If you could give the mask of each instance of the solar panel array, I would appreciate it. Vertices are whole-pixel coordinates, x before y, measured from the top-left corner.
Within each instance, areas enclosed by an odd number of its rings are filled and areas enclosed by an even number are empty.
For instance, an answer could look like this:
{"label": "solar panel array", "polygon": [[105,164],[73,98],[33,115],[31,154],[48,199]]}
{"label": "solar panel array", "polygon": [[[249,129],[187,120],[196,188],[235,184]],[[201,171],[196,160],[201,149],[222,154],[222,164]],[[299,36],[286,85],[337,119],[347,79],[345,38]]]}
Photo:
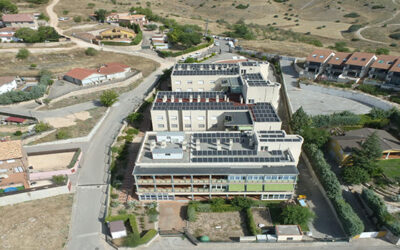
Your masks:
{"label": "solar panel array", "polygon": [[241,65],[246,66],[258,66],[258,62],[253,61],[249,61],[247,62],[242,62]]}
{"label": "solar panel array", "polygon": [[240,133],[231,133],[217,132],[215,133],[195,133],[191,136],[195,139],[200,138],[240,138],[242,134]]}
{"label": "solar panel array", "polygon": [[199,96],[202,98],[216,98],[217,94],[220,98],[224,97],[225,93],[221,91],[217,91],[197,92],[186,92],[176,91],[178,92],[170,91],[159,91],[157,95],[157,99],[162,99],[165,95],[169,100],[173,95],[177,100],[178,98],[189,99],[191,95],[193,98],[197,98]]}
{"label": "solar panel array", "polygon": [[254,116],[256,122],[274,122],[281,121],[270,103],[257,103],[256,105],[252,106],[252,112]]}
{"label": "solar panel array", "polygon": [[246,106],[236,106],[232,103],[228,102],[184,102],[180,103],[178,102],[168,103],[160,102],[156,102],[155,104],[154,102],[153,110],[246,110],[249,108]]}
{"label": "solar panel array", "polygon": [[173,75],[234,75],[239,74],[239,68],[237,64],[176,64],[174,68]]}
{"label": "solar panel array", "polygon": [[239,74],[239,70],[237,67],[236,69],[218,70],[185,70],[175,71],[174,70],[173,75],[180,75],[178,76],[187,75],[222,75],[235,75]]}
{"label": "solar panel array", "polygon": [[243,77],[250,87],[251,86],[265,86],[270,85],[270,82],[265,80],[260,73],[251,73],[243,76]]}
{"label": "solar panel array", "polygon": [[284,157],[206,157],[202,158],[196,157],[197,158],[192,158],[191,161],[195,163],[220,163],[235,162],[239,163],[246,162],[258,162],[262,163],[267,162],[278,162],[289,161]]}
{"label": "solar panel array", "polygon": [[244,155],[248,156],[253,155],[257,155],[257,151],[255,150],[202,150],[198,151],[194,151],[193,150],[192,155],[197,156],[244,156]]}
{"label": "solar panel array", "polygon": [[259,142],[301,142],[301,139],[299,138],[275,138],[277,139],[273,138],[263,138],[259,140],[261,141]]}

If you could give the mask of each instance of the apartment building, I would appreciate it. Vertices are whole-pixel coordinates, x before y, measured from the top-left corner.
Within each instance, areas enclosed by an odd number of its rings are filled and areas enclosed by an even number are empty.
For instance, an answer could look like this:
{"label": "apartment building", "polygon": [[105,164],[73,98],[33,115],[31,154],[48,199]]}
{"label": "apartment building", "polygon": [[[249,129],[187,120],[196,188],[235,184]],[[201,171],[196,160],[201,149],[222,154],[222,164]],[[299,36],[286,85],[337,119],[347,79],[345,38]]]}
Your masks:
{"label": "apartment building", "polygon": [[350,57],[351,53],[340,52],[336,52],[326,63],[325,69],[323,72],[322,79],[333,80],[333,81],[337,80],[344,70],[345,64]]}
{"label": "apartment building", "polygon": [[25,188],[29,188],[27,168],[28,166],[28,161],[26,152],[23,150],[21,141],[17,140],[12,141],[8,141],[0,142],[0,189],[5,190],[8,188],[14,188],[23,186]]}
{"label": "apartment building", "polygon": [[250,62],[209,64],[176,64],[171,74],[171,83],[172,91],[194,92],[213,91],[219,91],[223,90],[232,93],[242,93],[245,103],[270,102],[276,109],[279,98],[280,83],[268,81],[269,64],[260,62],[248,61]]}
{"label": "apartment building", "polygon": [[215,131],[236,130],[240,131],[249,130],[280,130],[282,123],[278,116],[274,107],[269,102],[244,103],[244,98],[239,94],[226,93],[221,91],[193,92],[177,92],[159,91],[155,99],[151,111],[152,125],[154,131]]}
{"label": "apartment building", "polygon": [[392,77],[393,75],[391,70],[392,68],[396,68],[396,64],[400,64],[400,58],[395,56],[387,55],[379,55],[378,57],[377,55],[377,60],[372,64],[369,71],[368,76],[364,81],[364,83],[368,84],[379,85],[383,87],[400,87],[400,80],[394,81],[392,83]]}
{"label": "apartment building", "polygon": [[314,79],[319,76],[318,75],[322,73],[327,62],[335,55],[333,51],[329,50],[314,50],[306,59],[306,64],[305,62],[304,68],[305,68],[301,75],[301,77],[305,77],[307,78]]}
{"label": "apartment building", "polygon": [[388,74],[387,81],[388,82],[386,82],[388,86],[386,87],[397,89],[395,90],[400,90],[400,58],[399,58],[390,69]]}
{"label": "apartment building", "polygon": [[373,53],[355,52],[350,57],[345,63],[345,68],[344,66],[343,73],[339,76],[338,80],[341,81],[347,81],[351,80],[358,81],[358,79],[362,78],[367,75],[368,71],[369,70],[371,65],[375,62],[377,58]]}
{"label": "apartment building", "polygon": [[299,160],[303,138],[297,135],[288,135],[282,130],[238,132],[240,131],[221,132],[147,132],[138,153],[133,174],[135,181],[135,192],[140,200],[198,200],[216,197],[228,198],[238,195],[264,200],[285,200],[293,197],[298,175],[297,164]]}

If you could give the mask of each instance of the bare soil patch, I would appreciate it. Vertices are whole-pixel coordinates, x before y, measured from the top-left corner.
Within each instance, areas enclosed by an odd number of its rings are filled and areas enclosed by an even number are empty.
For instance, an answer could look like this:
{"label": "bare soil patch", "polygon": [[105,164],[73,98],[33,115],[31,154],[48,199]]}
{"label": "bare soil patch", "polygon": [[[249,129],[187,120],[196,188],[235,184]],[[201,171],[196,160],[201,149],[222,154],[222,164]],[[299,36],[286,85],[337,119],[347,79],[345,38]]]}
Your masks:
{"label": "bare soil patch", "polygon": [[197,213],[197,218],[196,222],[189,222],[189,232],[196,237],[199,237],[205,235],[209,237],[211,241],[230,241],[236,238],[243,236],[248,235],[246,224],[245,215],[240,212],[226,212],[222,213]]}
{"label": "bare soil patch", "polygon": [[186,203],[178,202],[172,202],[166,201],[164,202],[160,202],[159,204],[160,218],[159,222],[159,226],[161,230],[177,230],[179,231],[183,229],[186,225],[185,221],[186,215],[187,205]]}
{"label": "bare soil patch", "polygon": [[0,207],[0,219],[1,223],[0,232],[0,249],[47,249],[52,250],[59,249],[63,249],[66,243],[68,235],[73,199],[73,195],[61,195],[53,197],[8,206]]}
{"label": "bare soil patch", "polygon": [[77,113],[76,113],[63,117],[55,117],[47,118],[46,117],[45,122],[50,124],[52,127],[57,128],[72,126],[76,125],[78,120],[83,121],[87,120],[87,119],[91,118],[90,113],[87,111],[82,111]]}
{"label": "bare soil patch", "polygon": [[28,159],[29,165],[33,166],[34,171],[35,170],[42,171],[50,171],[66,169],[68,165],[71,161],[75,152],[63,152],[65,153],[60,153],[46,154],[40,155],[28,156]]}
{"label": "bare soil patch", "polygon": [[10,125],[1,125],[0,128],[0,132],[3,133],[15,133],[17,131],[25,132],[28,131],[29,127],[27,126]]}
{"label": "bare soil patch", "polygon": [[264,227],[273,226],[273,224],[269,210],[267,207],[263,207],[265,208],[253,208],[251,209],[255,223],[256,225],[260,224],[264,224],[266,226]]}

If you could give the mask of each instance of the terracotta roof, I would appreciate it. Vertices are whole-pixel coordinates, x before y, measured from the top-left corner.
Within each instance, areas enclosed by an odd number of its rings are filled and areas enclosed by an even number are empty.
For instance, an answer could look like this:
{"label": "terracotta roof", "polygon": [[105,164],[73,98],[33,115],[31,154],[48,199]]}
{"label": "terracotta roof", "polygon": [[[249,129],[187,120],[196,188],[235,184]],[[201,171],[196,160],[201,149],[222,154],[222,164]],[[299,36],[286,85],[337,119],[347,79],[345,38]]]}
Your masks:
{"label": "terracotta roof", "polygon": [[96,72],[95,70],[80,68],[74,68],[66,73],[65,75],[79,80],[83,80],[89,76],[95,73]]}
{"label": "terracotta roof", "polygon": [[334,51],[328,50],[323,50],[317,49],[319,50],[314,50],[307,58],[306,60],[310,62],[314,62],[321,63],[325,62],[333,52]]}
{"label": "terracotta roof", "polygon": [[372,53],[358,52],[354,52],[349,59],[345,64],[357,66],[366,66],[371,60],[375,55]]}
{"label": "terracotta roof", "polygon": [[10,122],[22,123],[27,119],[16,117],[9,117],[5,119],[7,120],[5,121]]}
{"label": "terracotta roof", "polygon": [[329,64],[336,65],[341,65],[345,63],[351,55],[350,53],[340,52],[336,52],[335,55],[330,58],[327,63]]}
{"label": "terracotta roof", "polygon": [[388,55],[379,55],[378,54],[377,59],[371,66],[373,68],[384,69],[389,70],[387,69],[391,68],[394,63],[398,58],[399,57]]}
{"label": "terracotta roof", "polygon": [[2,17],[3,22],[33,22],[34,20],[32,15],[30,14],[4,14]]}
{"label": "terracotta roof", "polygon": [[21,141],[17,140],[13,140],[15,141],[10,141],[0,142],[0,160],[16,159],[21,158],[22,158],[23,154],[22,149],[22,145]]}
{"label": "terracotta roof", "polygon": [[0,32],[3,32],[14,33],[20,28],[14,27],[4,27],[0,29]]}
{"label": "terracotta roof", "polygon": [[93,74],[99,74],[106,75],[118,73],[123,72],[126,68],[130,68],[130,66],[116,62],[111,62],[113,63],[108,63],[101,67],[96,69],[92,69],[76,68],[71,70],[64,75],[69,76],[76,79],[83,80],[89,76]]}
{"label": "terracotta roof", "polygon": [[0,76],[0,86],[5,85],[3,84],[7,84],[13,81],[15,78],[14,76]]}
{"label": "terracotta roof", "polygon": [[392,72],[399,72],[400,74],[400,58],[395,62],[394,63],[392,67],[391,67],[389,71]]}

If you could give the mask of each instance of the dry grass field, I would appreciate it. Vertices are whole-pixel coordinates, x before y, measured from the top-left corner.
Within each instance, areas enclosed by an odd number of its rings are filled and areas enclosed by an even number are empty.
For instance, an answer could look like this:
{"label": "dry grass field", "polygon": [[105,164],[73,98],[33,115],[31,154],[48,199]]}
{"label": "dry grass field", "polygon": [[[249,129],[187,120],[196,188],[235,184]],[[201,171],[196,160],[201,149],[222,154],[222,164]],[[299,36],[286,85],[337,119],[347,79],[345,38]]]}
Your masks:
{"label": "dry grass field", "polygon": [[[129,55],[110,52],[99,51],[98,55],[92,56],[86,56],[83,49],[68,50],[70,51],[47,53],[33,53],[25,60],[15,59],[15,53],[3,53],[0,63],[0,75],[36,76],[41,69],[47,69],[57,75],[62,75],[71,69],[77,67],[93,68],[108,62],[118,62],[126,64],[137,70],[142,72],[143,76],[147,76],[157,68],[159,64],[151,60],[145,58]],[[34,69],[30,69],[31,64],[35,64],[38,66]]]}
{"label": "dry grass field", "polygon": [[13,205],[0,207],[0,219],[1,223],[0,232],[1,237],[0,244],[0,249],[13,249],[50,250],[63,249],[67,240],[73,200],[73,195],[62,195]]}
{"label": "dry grass field", "polygon": [[[12,0],[10,1],[17,5],[19,14],[20,13],[45,13],[45,9],[47,4],[36,4],[30,3],[24,0]],[[49,1],[50,3],[50,0]]]}
{"label": "dry grass field", "polygon": [[[375,49],[379,47],[387,47],[396,54],[400,52],[400,46],[399,42],[388,37],[390,29],[379,29],[379,37],[374,34],[374,29],[364,31],[366,38],[392,43],[397,43],[398,47],[354,40],[352,42],[353,35],[344,33],[352,24],[368,25],[372,26],[388,19],[400,8],[400,0],[382,0],[373,2],[368,0],[344,0],[340,1],[322,0],[289,0],[283,3],[279,3],[272,0],[254,0],[250,2],[243,0],[215,0],[211,1],[205,0],[155,0],[141,1],[117,0],[115,5],[111,0],[60,0],[60,3],[56,6],[56,10],[59,15],[72,17],[77,16],[82,16],[82,22],[78,23],[71,20],[61,23],[61,27],[69,27],[86,23],[94,23],[86,18],[97,9],[102,8],[107,10],[126,11],[135,6],[148,7],[161,16],[175,19],[180,23],[196,24],[204,28],[207,19],[209,31],[213,34],[220,34],[228,30],[227,26],[233,24],[242,19],[247,24],[255,24],[262,28],[273,27],[285,30],[291,30],[303,34],[308,34],[312,38],[320,40],[326,48],[339,41],[346,41],[349,48],[353,50],[357,49],[362,50]],[[264,51],[301,56],[316,47],[303,43],[297,42],[293,47],[293,41],[287,38],[276,40],[271,40],[259,29],[253,29],[257,34],[257,41],[241,41],[245,47],[258,48]],[[390,24],[398,24],[400,18],[395,17],[387,22]],[[241,4],[249,7],[243,9],[235,8]],[[356,13],[354,17],[344,17],[345,14]],[[96,4],[93,8],[89,7],[89,3]],[[82,8],[75,8],[78,4]],[[258,41],[266,38],[266,41]]]}

